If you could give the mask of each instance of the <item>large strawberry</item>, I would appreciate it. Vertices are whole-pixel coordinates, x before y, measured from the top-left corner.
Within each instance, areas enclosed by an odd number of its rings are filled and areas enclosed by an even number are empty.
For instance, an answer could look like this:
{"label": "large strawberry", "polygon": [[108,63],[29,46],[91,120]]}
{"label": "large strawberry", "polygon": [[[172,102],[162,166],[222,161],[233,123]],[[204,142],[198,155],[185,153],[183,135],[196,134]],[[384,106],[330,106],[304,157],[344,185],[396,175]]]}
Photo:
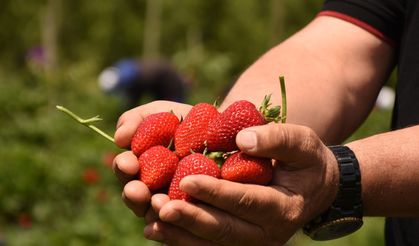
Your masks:
{"label": "large strawberry", "polygon": [[180,190],[179,185],[181,180],[185,177],[189,175],[200,174],[208,175],[213,177],[220,178],[220,169],[216,163],[211,159],[200,153],[193,153],[183,158],[178,164],[178,166],[169,188],[168,196],[173,200],[183,200],[191,202],[195,202],[195,199],[186,193]]}
{"label": "large strawberry", "polygon": [[146,184],[148,188],[152,191],[156,191],[165,188],[169,186],[177,167],[179,160],[176,154],[165,147],[160,145],[158,145],[150,148],[140,155],[138,159],[140,170],[140,180]]}
{"label": "large strawberry", "polygon": [[235,140],[237,133],[243,129],[248,127],[265,124],[266,122],[263,116],[251,102],[244,100],[240,100],[232,104],[223,111],[217,118],[210,122],[208,129],[207,146],[209,151],[223,151],[227,152],[237,150],[237,146]]}
{"label": "large strawberry", "polygon": [[136,156],[140,156],[146,150],[153,146],[159,145],[168,146],[172,140],[175,132],[179,124],[179,120],[173,113],[167,112],[158,113],[152,114],[144,118],[144,119],[139,125],[131,141],[131,149]]}
{"label": "large strawberry", "polygon": [[205,148],[205,140],[207,139],[207,135],[208,125],[210,121],[214,119],[220,114],[214,105],[206,103],[199,103],[193,107],[184,119],[180,124],[175,133],[175,148],[176,154],[180,157],[184,157],[189,154],[193,151],[202,153]]}
{"label": "large strawberry", "polygon": [[237,152],[227,158],[223,165],[221,169],[221,177],[224,179],[236,182],[245,183],[250,183],[255,184],[266,185],[270,182],[272,178],[273,168],[272,164],[271,159],[267,158],[262,158],[250,156],[242,152]]}
{"label": "large strawberry", "polygon": [[271,95],[266,95],[258,111],[254,104],[245,100],[236,101],[224,110],[217,118],[210,122],[208,129],[207,146],[209,151],[219,151],[230,152],[238,149],[235,140],[237,133],[243,129],[248,127],[265,124],[272,121],[277,122],[281,119],[280,115],[281,107],[279,106],[271,107],[270,99]]}

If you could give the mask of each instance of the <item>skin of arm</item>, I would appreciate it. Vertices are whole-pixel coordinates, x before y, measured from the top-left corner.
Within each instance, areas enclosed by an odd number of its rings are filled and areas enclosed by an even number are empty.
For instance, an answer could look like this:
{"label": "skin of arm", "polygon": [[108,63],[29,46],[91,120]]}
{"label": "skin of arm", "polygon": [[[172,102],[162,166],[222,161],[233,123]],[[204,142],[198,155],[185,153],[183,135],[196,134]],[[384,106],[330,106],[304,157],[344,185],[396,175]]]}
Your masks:
{"label": "skin of arm", "polygon": [[393,59],[392,48],[385,43],[364,30],[350,23],[331,17],[318,17],[302,30],[269,51],[247,69],[237,81],[225,99],[221,107],[224,108],[236,100],[244,98],[259,105],[265,95],[272,94],[273,104],[280,105],[281,99],[278,76],[285,75],[288,105],[288,115],[287,122],[309,126],[327,143],[338,143],[343,141],[354,131],[370,112],[382,84],[387,78],[393,67]]}
{"label": "skin of arm", "polygon": [[362,177],[362,182],[364,210],[365,215],[370,216],[403,217],[419,217],[419,198],[416,194],[419,187],[419,151],[419,127],[418,125],[399,130],[380,134],[346,144],[355,152],[360,165]]}
{"label": "skin of arm", "polygon": [[[325,144],[341,142],[363,121],[371,109],[381,85],[393,68],[393,52],[391,47],[361,28],[331,17],[319,17],[297,34],[271,50],[245,71],[226,98],[221,110],[237,99],[247,99],[258,105],[265,94],[273,94],[274,104],[279,104],[280,98],[278,76],[283,74],[286,78],[288,105],[288,124],[280,125],[270,124],[245,130],[238,134],[236,141],[241,150],[252,155],[268,157],[277,160],[272,186],[255,186],[196,176],[187,177],[181,183],[181,189],[195,196],[206,204],[191,204],[181,201],[170,201],[165,194],[151,195],[140,181],[130,181],[138,171],[138,166],[131,152],[126,152],[115,158],[114,167],[116,175],[124,182],[128,182],[124,188],[123,199],[138,217],[145,217],[147,224],[144,233],[147,238],[174,245],[251,245],[257,242],[266,245],[276,245],[284,243],[303,225],[327,208],[333,200],[337,192],[338,176],[336,160]],[[419,185],[415,179],[419,174],[419,156],[417,152],[419,141],[408,137],[419,133],[419,126],[362,139],[348,144],[358,157],[361,167],[365,214],[375,216],[417,216],[419,202],[412,194]],[[132,110],[121,117],[115,137],[117,144],[125,148],[142,118],[137,115],[161,111],[161,103],[187,112],[189,106],[170,105],[166,102],[156,102]]]}

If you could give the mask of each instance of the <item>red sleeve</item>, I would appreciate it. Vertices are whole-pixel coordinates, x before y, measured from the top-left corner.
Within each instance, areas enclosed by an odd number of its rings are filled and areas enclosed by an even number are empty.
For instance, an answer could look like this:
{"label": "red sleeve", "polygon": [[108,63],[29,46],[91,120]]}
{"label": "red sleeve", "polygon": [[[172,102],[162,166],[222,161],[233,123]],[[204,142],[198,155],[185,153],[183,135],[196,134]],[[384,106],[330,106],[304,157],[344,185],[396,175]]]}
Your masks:
{"label": "red sleeve", "polygon": [[404,23],[404,7],[400,0],[326,0],[322,10],[317,16],[330,16],[344,20],[356,25],[371,33],[377,37],[393,46],[397,46],[400,41]]}

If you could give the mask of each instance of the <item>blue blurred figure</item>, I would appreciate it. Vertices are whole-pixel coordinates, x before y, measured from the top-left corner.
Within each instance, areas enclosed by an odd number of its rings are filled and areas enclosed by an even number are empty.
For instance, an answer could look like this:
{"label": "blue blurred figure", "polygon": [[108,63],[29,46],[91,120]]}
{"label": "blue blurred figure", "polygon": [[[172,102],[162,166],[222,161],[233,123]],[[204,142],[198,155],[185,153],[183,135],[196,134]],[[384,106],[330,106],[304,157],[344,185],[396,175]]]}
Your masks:
{"label": "blue blurred figure", "polygon": [[179,102],[184,102],[185,100],[187,88],[186,81],[175,70],[171,65],[163,61],[141,61],[134,59],[125,59],[119,61],[114,65],[103,70],[99,76],[99,85],[101,89],[110,94],[114,94],[120,97],[123,102],[123,111],[137,106],[141,97],[145,94],[150,94],[153,98],[153,100],[167,100]]}

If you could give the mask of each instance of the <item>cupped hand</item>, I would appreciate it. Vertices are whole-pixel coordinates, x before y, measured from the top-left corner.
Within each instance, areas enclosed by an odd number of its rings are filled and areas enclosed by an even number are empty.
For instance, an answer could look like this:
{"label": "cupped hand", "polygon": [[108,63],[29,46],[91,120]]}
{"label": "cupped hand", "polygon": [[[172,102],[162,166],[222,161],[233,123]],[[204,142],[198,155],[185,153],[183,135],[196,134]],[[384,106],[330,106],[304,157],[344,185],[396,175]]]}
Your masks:
{"label": "cupped hand", "polygon": [[264,186],[236,183],[201,175],[189,176],[184,178],[180,185],[181,189],[200,200],[203,203],[193,204],[178,200],[170,201],[166,195],[152,196],[151,201],[151,208],[148,213],[148,224],[144,230],[145,237],[172,245],[282,245],[299,229],[310,220],[328,208],[336,196],[338,181],[338,173],[336,161],[331,151],[325,146],[314,132],[306,127],[288,124],[269,124],[243,130],[237,135],[236,142],[241,150],[251,155],[273,158],[275,167],[274,176],[271,186]]}
{"label": "cupped hand", "polygon": [[[116,156],[113,162],[113,170],[115,174],[124,186],[122,198],[128,207],[139,217],[144,217],[149,207],[151,198],[151,193],[145,184],[138,180],[138,173],[139,169],[137,157],[130,151],[126,151]],[[134,134],[139,123],[147,116],[154,113],[171,111],[180,118],[185,116],[191,107],[190,105],[167,101],[155,101],[132,109],[122,114],[117,123],[117,129],[115,133],[115,143],[122,148],[129,148],[132,137]]]}

